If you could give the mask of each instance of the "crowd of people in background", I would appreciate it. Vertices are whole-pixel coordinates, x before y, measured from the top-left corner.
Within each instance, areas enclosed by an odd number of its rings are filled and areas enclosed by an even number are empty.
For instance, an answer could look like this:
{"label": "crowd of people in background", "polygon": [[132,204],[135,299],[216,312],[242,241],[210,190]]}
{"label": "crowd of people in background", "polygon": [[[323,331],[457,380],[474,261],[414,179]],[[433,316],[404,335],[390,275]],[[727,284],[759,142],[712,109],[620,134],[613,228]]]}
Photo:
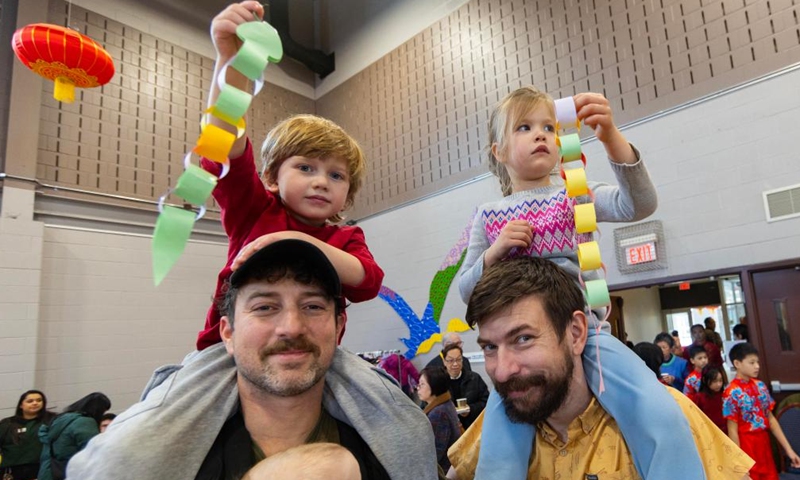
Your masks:
{"label": "crowd of people in background", "polygon": [[729,359],[735,371],[735,376],[730,382],[723,366],[722,340],[716,329],[716,321],[709,316],[703,323],[691,326],[692,345],[681,347],[677,331],[658,333],[653,343],[641,342],[632,348],[659,378],[661,382],[683,393],[721,430],[757,462],[750,472],[751,478],[777,478],[769,431],[783,450],[788,460],[795,468],[800,467],[800,459],[787,440],[779,424],[771,412],[775,404],[765,384],[757,378],[759,373],[758,351],[749,341],[749,332],[746,324],[739,323],[732,329],[736,343],[730,350]]}
{"label": "crowd of people in background", "polygon": [[60,480],[65,478],[66,466],[71,457],[86,446],[90,439],[104,431],[115,417],[113,413],[107,413],[111,406],[108,396],[98,392],[92,393],[69,405],[58,415],[47,409],[47,398],[43,392],[38,390],[28,390],[21,395],[17,404],[15,414],[0,421],[0,478],[16,480]]}
{"label": "crowd of people in background", "polygon": [[463,341],[458,333],[452,332],[443,335],[441,352],[432,358],[420,373],[412,363],[402,355],[394,353],[384,356],[376,364],[394,378],[409,397],[418,402],[428,417],[434,433],[437,461],[443,472],[447,472],[450,467],[447,451],[484,410],[489,394],[489,389],[482,377],[472,370],[469,360],[463,353]]}

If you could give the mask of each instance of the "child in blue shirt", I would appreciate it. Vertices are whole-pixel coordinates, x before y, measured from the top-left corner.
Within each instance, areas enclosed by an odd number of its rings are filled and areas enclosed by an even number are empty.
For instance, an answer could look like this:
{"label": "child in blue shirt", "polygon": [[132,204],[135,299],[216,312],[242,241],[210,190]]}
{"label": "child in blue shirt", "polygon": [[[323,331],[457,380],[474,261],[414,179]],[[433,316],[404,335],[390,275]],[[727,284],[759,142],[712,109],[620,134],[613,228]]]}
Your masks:
{"label": "child in blue shirt", "polygon": [[660,369],[662,379],[666,384],[670,385],[679,390],[683,389],[688,367],[686,360],[672,353],[674,346],[674,339],[669,333],[663,332],[656,336],[654,342],[662,351],[663,359]]}

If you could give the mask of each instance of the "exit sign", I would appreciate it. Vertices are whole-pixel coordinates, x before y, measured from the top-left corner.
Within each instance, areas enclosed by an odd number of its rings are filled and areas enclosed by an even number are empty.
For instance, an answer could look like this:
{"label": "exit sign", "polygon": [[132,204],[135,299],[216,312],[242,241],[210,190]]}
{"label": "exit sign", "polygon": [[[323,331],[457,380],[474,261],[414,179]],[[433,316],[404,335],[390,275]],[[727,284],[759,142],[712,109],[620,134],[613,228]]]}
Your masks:
{"label": "exit sign", "polygon": [[653,262],[657,260],[655,244],[654,242],[649,242],[644,244],[628,247],[625,249],[626,263],[629,265],[636,265],[644,263]]}

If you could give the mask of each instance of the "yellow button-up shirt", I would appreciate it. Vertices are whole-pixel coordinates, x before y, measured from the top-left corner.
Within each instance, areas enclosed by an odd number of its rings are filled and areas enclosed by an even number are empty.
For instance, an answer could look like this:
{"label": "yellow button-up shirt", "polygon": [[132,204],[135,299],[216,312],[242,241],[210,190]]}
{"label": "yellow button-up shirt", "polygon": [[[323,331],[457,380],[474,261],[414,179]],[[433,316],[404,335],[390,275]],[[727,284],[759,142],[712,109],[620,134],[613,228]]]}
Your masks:
{"label": "yellow button-up shirt", "polygon": [[[528,478],[542,480],[586,480],[595,474],[597,480],[641,480],[636,470],[629,450],[614,420],[593,397],[587,409],[569,424],[567,442],[562,442],[556,432],[546,424],[538,425],[533,458],[528,471]],[[688,421],[704,467],[707,480],[741,480],[755,463],[740,449],[687,398],[677,390],[667,387],[680,406]],[[449,450],[448,454],[459,480],[473,479],[477,465],[483,417],[482,413],[475,422]],[[664,435],[670,435],[669,431],[665,430]]]}

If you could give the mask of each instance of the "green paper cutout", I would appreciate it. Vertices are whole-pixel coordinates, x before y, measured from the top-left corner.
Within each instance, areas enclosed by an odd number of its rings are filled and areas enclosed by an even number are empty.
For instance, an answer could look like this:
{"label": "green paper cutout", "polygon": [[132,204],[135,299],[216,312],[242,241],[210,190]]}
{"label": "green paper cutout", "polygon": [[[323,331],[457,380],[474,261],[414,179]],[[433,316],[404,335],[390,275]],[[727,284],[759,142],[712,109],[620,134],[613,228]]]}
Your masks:
{"label": "green paper cutout", "polygon": [[186,170],[182,173],[178,180],[173,193],[194,205],[204,205],[210,196],[217,183],[217,177],[194,164],[190,164]]}
{"label": "green paper cutout", "polygon": [[158,287],[182,254],[189,238],[194,224],[196,214],[192,211],[169,206],[165,206],[157,219],[152,242],[154,284]]}
{"label": "green paper cutout", "polygon": [[606,281],[601,279],[585,282],[586,294],[587,302],[590,308],[595,308],[608,305],[611,303],[608,289]]}
{"label": "green paper cutout", "polygon": [[559,138],[562,158],[564,162],[568,162],[581,159],[581,148],[580,139],[578,134],[569,134],[571,135],[560,136]]}
{"label": "green paper cutout", "polygon": [[227,117],[226,121],[236,123],[243,117],[249,107],[253,96],[230,85],[225,84],[220,91],[216,104],[214,106],[217,111]]}
{"label": "green paper cutout", "polygon": [[282,44],[277,30],[266,22],[247,22],[237,27],[236,32],[237,36],[245,43],[249,42],[261,52],[261,56],[266,58],[271,62],[276,63],[281,60],[283,53]]}
{"label": "green paper cutout", "polygon": [[[163,280],[181,255],[190,236],[195,220],[195,212],[167,206],[162,211],[157,220],[152,243],[154,282],[157,287]],[[278,31],[265,22],[256,21],[243,24],[237,27],[237,36],[244,42],[230,65],[251,80],[255,81],[260,79],[269,61],[276,63],[283,57],[283,50]],[[218,178],[194,165],[189,165],[178,180],[174,193],[192,204],[203,205],[207,200],[216,185]],[[223,86],[214,109],[218,115],[238,122],[244,115],[252,100],[252,96],[233,87]]]}
{"label": "green paper cutout", "polygon": [[262,73],[267,66],[268,60],[263,54],[260,48],[252,42],[246,41],[239,50],[231,65],[235,69],[248,78],[254,81],[260,78]]}
{"label": "green paper cutout", "polygon": [[435,275],[431,283],[429,293],[429,300],[433,308],[433,319],[438,324],[440,320],[441,313],[450,287],[455,276],[463,263],[466,252],[465,249],[461,255],[459,261],[455,264],[438,271]]}

